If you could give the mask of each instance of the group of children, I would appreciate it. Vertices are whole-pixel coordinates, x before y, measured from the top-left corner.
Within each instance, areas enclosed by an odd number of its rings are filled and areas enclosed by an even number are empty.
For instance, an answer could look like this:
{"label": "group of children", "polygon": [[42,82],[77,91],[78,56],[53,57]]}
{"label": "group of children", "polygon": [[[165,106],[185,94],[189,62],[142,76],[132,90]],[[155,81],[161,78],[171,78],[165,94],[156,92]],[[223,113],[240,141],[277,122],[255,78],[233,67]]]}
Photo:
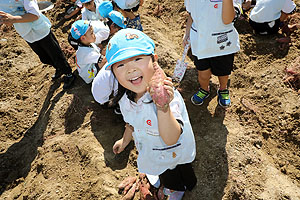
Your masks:
{"label": "group of children", "polygon": [[[111,1],[91,0],[80,0],[82,4],[82,20],[75,21],[72,26],[69,37],[69,42],[76,50],[76,62],[79,75],[86,83],[92,83],[92,93],[96,101],[102,104],[109,102],[110,107],[119,105],[126,125],[122,138],[114,143],[113,152],[117,154],[123,151],[133,137],[139,154],[137,160],[138,169],[140,173],[144,173],[149,177],[157,177],[153,183],[157,187],[163,188],[165,194],[169,195],[169,199],[181,199],[186,191],[194,188],[197,181],[191,163],[194,159],[196,154],[196,146],[193,132],[183,98],[174,87],[170,78],[166,78],[162,84],[169,97],[166,106],[162,107],[153,102],[148,86],[158,64],[158,55],[154,54],[155,45],[152,39],[143,33],[139,15],[134,14],[143,3],[143,0],[115,0]],[[228,107],[231,103],[227,83],[233,67],[234,55],[240,49],[238,33],[233,24],[234,20],[238,17],[233,0],[216,0],[212,1],[184,0],[188,15],[183,45],[190,41],[194,63],[198,71],[198,80],[201,88],[191,98],[192,104],[201,105],[210,94],[209,82],[212,75],[218,76],[219,88],[217,92],[218,102],[222,107]],[[27,42],[43,63],[50,64],[56,68],[56,72],[53,78],[57,78],[64,74],[66,78],[64,88],[69,88],[75,79],[70,67],[66,61],[55,37],[50,29],[51,25],[48,19],[39,11],[35,0],[0,0],[0,22],[6,24],[13,24],[18,32]],[[285,18],[294,11],[296,6],[292,0],[246,0],[239,4],[245,11],[254,6],[250,14],[250,24],[256,33],[264,35],[277,32]]]}

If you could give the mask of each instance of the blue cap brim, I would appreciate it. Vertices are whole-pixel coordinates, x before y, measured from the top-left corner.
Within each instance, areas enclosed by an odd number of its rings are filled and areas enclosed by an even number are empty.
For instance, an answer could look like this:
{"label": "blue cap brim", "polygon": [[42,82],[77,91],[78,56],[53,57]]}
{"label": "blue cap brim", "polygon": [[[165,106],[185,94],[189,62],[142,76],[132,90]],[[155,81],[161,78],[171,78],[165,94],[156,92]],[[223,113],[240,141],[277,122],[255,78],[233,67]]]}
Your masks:
{"label": "blue cap brim", "polygon": [[112,61],[108,62],[104,65],[105,69],[107,70],[111,69],[111,66],[116,63],[127,59],[133,57],[143,55],[151,55],[154,53],[151,51],[147,50],[135,49],[137,50],[133,50],[127,51],[129,50],[124,50],[117,55],[117,59],[112,59]]}

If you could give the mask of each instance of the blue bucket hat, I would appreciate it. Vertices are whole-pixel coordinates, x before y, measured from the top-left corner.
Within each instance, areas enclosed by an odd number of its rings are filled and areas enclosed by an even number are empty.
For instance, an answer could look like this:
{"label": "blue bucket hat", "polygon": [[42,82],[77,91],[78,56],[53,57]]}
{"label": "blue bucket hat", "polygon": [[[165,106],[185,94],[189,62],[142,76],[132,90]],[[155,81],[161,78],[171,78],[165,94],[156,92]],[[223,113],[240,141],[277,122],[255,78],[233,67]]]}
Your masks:
{"label": "blue bucket hat", "polygon": [[98,8],[100,15],[104,18],[108,18],[108,14],[112,11],[113,11],[113,6],[111,2],[109,1],[105,1],[101,2]]}
{"label": "blue bucket hat", "polygon": [[87,3],[93,0],[80,0],[81,3]]}
{"label": "blue bucket hat", "polygon": [[152,39],[141,31],[135,29],[127,28],[128,29],[123,29],[117,32],[110,40],[107,46],[106,52],[106,56],[107,62],[105,66],[105,69],[110,69],[110,66],[116,63],[135,56],[142,55],[150,55],[154,54],[155,45]]}
{"label": "blue bucket hat", "polygon": [[72,25],[71,30],[71,34],[73,38],[77,40],[78,39],[86,33],[90,25],[90,22],[86,20],[77,20],[79,21],[75,21]]}
{"label": "blue bucket hat", "polygon": [[112,20],[113,22],[114,23],[120,27],[122,28],[126,28],[127,21],[126,20],[122,14],[120,12],[116,11],[112,11],[108,14],[108,18]]}

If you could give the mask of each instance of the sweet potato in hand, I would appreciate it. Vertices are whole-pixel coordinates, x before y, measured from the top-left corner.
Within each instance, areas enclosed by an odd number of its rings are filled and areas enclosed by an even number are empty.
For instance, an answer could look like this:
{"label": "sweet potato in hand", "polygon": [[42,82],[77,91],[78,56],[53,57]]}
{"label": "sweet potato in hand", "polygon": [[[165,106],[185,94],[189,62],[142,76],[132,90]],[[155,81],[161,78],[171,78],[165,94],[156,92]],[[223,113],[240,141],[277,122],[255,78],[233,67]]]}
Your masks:
{"label": "sweet potato in hand", "polygon": [[170,100],[170,97],[167,91],[164,87],[164,81],[166,78],[166,76],[163,70],[158,66],[157,62],[153,62],[153,67],[155,71],[149,83],[149,91],[155,104],[163,108],[167,106]]}

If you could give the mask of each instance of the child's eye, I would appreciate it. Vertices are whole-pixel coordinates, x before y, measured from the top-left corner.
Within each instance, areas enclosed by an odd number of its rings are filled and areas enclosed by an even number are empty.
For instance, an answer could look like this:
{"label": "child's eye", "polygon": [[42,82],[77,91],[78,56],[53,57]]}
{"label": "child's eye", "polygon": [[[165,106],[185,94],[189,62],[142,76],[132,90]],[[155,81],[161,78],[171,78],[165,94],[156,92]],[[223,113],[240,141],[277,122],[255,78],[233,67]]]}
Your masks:
{"label": "child's eye", "polygon": [[143,60],[142,59],[142,58],[136,58],[135,61]]}
{"label": "child's eye", "polygon": [[122,67],[125,65],[123,64],[119,64],[118,66],[117,64],[117,68]]}

